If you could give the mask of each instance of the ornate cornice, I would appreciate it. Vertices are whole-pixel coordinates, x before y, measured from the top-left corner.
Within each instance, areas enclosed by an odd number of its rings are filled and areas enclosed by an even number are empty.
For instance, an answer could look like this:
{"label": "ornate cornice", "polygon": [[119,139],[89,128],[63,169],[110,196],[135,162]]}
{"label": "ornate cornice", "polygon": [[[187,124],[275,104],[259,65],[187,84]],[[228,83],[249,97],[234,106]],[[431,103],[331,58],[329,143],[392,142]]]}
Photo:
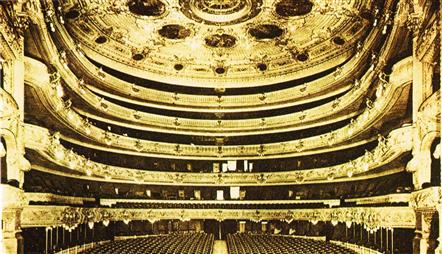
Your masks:
{"label": "ornate cornice", "polygon": [[22,189],[17,188],[6,184],[0,184],[0,198],[1,202],[0,209],[17,208],[21,208],[27,205],[27,201]]}
{"label": "ornate cornice", "polygon": [[[74,87],[88,104],[91,108],[95,108],[97,113],[90,113],[79,108],[71,106],[70,109],[81,118],[85,116],[89,118],[137,129],[158,131],[170,133],[186,134],[210,136],[233,136],[272,133],[297,130],[315,127],[321,125],[328,124],[357,116],[358,112],[351,111],[357,106],[351,106],[360,104],[365,94],[365,89],[368,89],[376,75],[372,72],[368,72],[364,77],[360,85],[338,99],[314,108],[299,112],[271,117],[250,119],[234,120],[207,120],[172,117],[138,111],[120,106],[97,96],[74,81]],[[61,83],[54,84],[50,79],[50,75],[47,71],[47,67],[36,60],[26,57],[25,62],[26,71],[25,80],[27,84],[42,90],[43,96],[49,96],[48,101],[56,99],[51,89],[55,86],[61,86]],[[322,121],[318,124],[319,119],[330,118],[332,119]],[[34,74],[39,72],[39,76]],[[54,105],[54,109],[59,105]],[[122,120],[112,120],[118,118]]]}
{"label": "ornate cornice", "polygon": [[23,209],[21,220],[23,228],[31,227],[52,226],[64,226],[70,228],[74,228],[80,224],[90,222],[101,222],[105,220],[119,221],[126,220],[148,220],[151,222],[167,219],[179,219],[183,220],[198,219],[214,219],[221,220],[234,219],[238,220],[242,219],[259,221],[266,220],[285,220],[324,221],[351,222],[366,225],[369,229],[374,230],[381,228],[415,228],[415,214],[413,209],[409,207],[375,207],[371,208],[363,207],[320,209],[275,210],[236,210],[222,209],[218,210],[206,209],[134,209],[102,208],[77,208],[62,206],[28,206]]}
{"label": "ornate cornice", "polygon": [[398,203],[406,203],[410,202],[411,197],[411,193],[394,193],[396,194],[391,194],[380,196],[357,198],[346,199],[345,201],[348,202],[354,202],[358,205],[370,205],[377,204]]}
{"label": "ornate cornice", "polygon": [[[311,200],[313,199],[285,200],[166,200],[144,199],[110,199],[102,198],[100,201],[100,205],[110,207],[118,203],[124,203],[129,204],[133,203],[140,204],[149,204],[194,205],[214,205],[212,204],[221,205],[260,205],[283,204],[323,204],[332,207],[340,206],[341,200],[337,199]],[[66,196],[50,193],[42,193],[29,192],[24,193],[27,203],[32,202],[51,202],[66,205],[81,205],[86,201],[94,201],[96,198]],[[396,193],[378,196],[345,199],[345,202],[354,202],[358,205],[394,204],[395,203],[409,203],[412,196],[410,193]]]}
{"label": "ornate cornice", "polygon": [[435,210],[437,205],[441,204],[442,190],[440,187],[430,187],[432,188],[427,188],[422,190],[416,191],[411,194],[410,205],[415,209],[424,209],[422,210],[430,209]]}
{"label": "ornate cornice", "polygon": [[[433,94],[422,103],[417,114],[417,129],[419,137],[424,141],[428,135],[433,137],[440,136],[441,118],[441,97],[440,90],[439,90]],[[431,145],[426,142],[421,145],[425,146],[421,148],[425,150]]]}
{"label": "ornate cornice", "polygon": [[[0,56],[7,60],[22,59],[23,53],[23,38],[22,34],[18,32],[18,27],[15,26],[21,23],[26,25],[26,16],[21,15],[13,13],[9,13],[5,10],[4,6],[0,6],[0,49],[2,49]],[[10,6],[8,7],[13,8],[13,3],[5,3],[5,6]]]}
{"label": "ornate cornice", "polygon": [[[103,83],[111,89],[122,91],[126,94],[130,94],[132,98],[142,98],[143,100],[134,103],[156,107],[175,108],[179,107],[180,110],[193,110],[197,107],[199,111],[219,111],[224,112],[234,110],[242,111],[247,110],[266,109],[284,106],[297,105],[316,99],[324,97],[324,93],[327,89],[334,88],[326,95],[329,96],[344,91],[349,87],[347,79],[352,76],[354,77],[358,69],[354,67],[365,63],[372,54],[369,50],[381,35],[380,29],[374,27],[375,32],[370,33],[366,41],[366,45],[360,47],[363,49],[359,57],[354,57],[350,61],[340,68],[340,75],[333,73],[317,80],[301,86],[263,94],[239,96],[206,96],[190,95],[164,92],[151,89],[147,89],[133,84],[129,84],[106,73],[104,79],[97,78],[94,82]],[[75,66],[92,77],[96,77],[99,71],[96,67],[86,60],[83,53],[79,52],[79,45],[73,42],[65,30],[63,26],[58,24],[57,20],[53,20],[56,25],[56,33],[65,46],[69,52],[65,60],[69,60]],[[87,87],[98,93],[125,101],[133,99],[122,98],[103,91],[92,86]],[[397,32],[394,26],[392,34]],[[311,96],[319,92],[320,96]],[[62,73],[64,79],[69,79]],[[338,85],[343,88],[337,90]],[[342,83],[347,85],[342,87]],[[212,109],[210,105],[214,105]],[[378,62],[385,62],[381,60]]]}
{"label": "ornate cornice", "polygon": [[206,146],[168,143],[145,140],[141,140],[112,133],[88,124],[82,117],[68,107],[66,107],[66,103],[57,97],[57,89],[51,89],[46,87],[52,95],[48,99],[52,105],[53,110],[59,116],[65,120],[66,124],[79,133],[88,138],[107,146],[103,146],[86,143],[64,136],[63,138],[71,142],[92,148],[120,153],[135,154],[144,156],[153,155],[161,157],[190,158],[211,159],[215,158],[222,159],[239,159],[288,157],[312,149],[324,148],[343,143],[356,136],[363,133],[371,126],[377,122],[392,109],[397,101],[405,98],[399,95],[406,91],[406,88],[409,82],[398,84],[392,83],[385,88],[384,95],[380,97],[374,102],[367,100],[367,109],[348,125],[325,134],[296,140],[292,140],[281,143],[271,143],[256,145],[226,146]]}
{"label": "ornate cornice", "polygon": [[[148,78],[156,80],[184,84],[192,86],[221,87],[252,85],[268,84],[271,76],[271,82],[279,82],[283,79],[293,79],[293,76],[303,76],[321,69],[335,65],[351,55],[351,46],[359,36],[349,36],[349,43],[335,50],[331,50],[329,37],[333,34],[326,31],[317,32],[311,36],[315,38],[297,38],[303,31],[303,26],[297,27],[297,36],[291,38],[289,29],[286,33],[289,42],[295,38],[304,42],[295,44],[304,50],[308,49],[312,59],[307,63],[300,64],[292,61],[290,53],[280,54],[281,47],[284,53],[285,47],[291,49],[290,44],[281,39],[285,43],[259,42],[256,46],[256,52],[261,52],[260,45],[265,44],[268,49],[276,47],[272,53],[265,52],[266,60],[272,68],[259,75],[251,63],[237,63],[233,53],[238,51],[238,56],[242,57],[239,45],[220,55],[219,50],[212,51],[203,47],[198,50],[198,57],[182,55],[190,50],[185,46],[186,42],[171,42],[158,36],[154,31],[171,21],[172,14],[155,20],[149,32],[154,34],[145,37],[152,37],[154,42],[149,52],[141,62],[136,62],[127,57],[134,51],[140,50],[139,42],[133,41],[133,37],[126,36],[134,30],[144,33],[146,29],[145,21],[129,15],[131,19],[135,19],[137,25],[143,27],[144,29],[128,27],[116,27],[110,31],[103,24],[119,18],[124,19],[130,18],[123,12],[116,14],[112,13],[104,16],[87,14],[90,9],[94,12],[106,9],[106,5],[97,6],[89,1],[81,1],[84,7],[80,12],[80,17],[73,21],[67,23],[72,35],[83,45],[84,52],[90,56],[109,66],[115,66],[139,76],[144,76],[148,73]],[[343,15],[340,20],[333,16],[325,18],[320,12],[315,12],[316,18],[305,17],[315,24],[321,23],[320,27],[324,27],[326,23],[330,23],[344,34],[350,33],[351,29],[355,30],[357,34],[361,35],[364,27],[370,22],[363,22],[353,14],[349,15]],[[190,22],[193,38],[205,37],[206,33],[212,30],[208,26]],[[243,26],[247,27],[270,22],[285,27],[286,20],[275,20],[269,21],[269,17],[259,17],[252,22]],[[177,56],[179,60],[197,58],[194,64],[192,60],[185,63],[188,67],[177,75],[177,71],[170,67],[170,62],[177,62]],[[90,41],[91,36],[95,37],[104,33],[109,37],[109,41],[99,49],[93,47],[94,43]],[[224,29],[227,33],[238,34],[247,39],[242,25],[234,25]],[[228,62],[227,75],[217,75],[212,71],[220,62]],[[212,59],[214,54],[221,56],[217,63],[209,63],[200,57],[206,55]],[[350,2],[352,12],[361,7],[357,1]],[[88,27],[88,34],[76,26]],[[187,25],[185,17],[181,17],[180,24]],[[392,4],[388,0],[386,9]],[[341,55],[347,51],[347,56]],[[340,12],[335,12],[337,17]],[[287,46],[280,47],[279,44]],[[172,82],[170,76],[174,77]],[[146,47],[146,42],[142,45]]]}
{"label": "ornate cornice", "polygon": [[[331,167],[284,172],[262,173],[235,173],[231,174],[201,173],[187,173],[163,172],[133,169],[111,166],[98,163],[89,160],[63,148],[57,139],[52,138],[45,129],[37,126],[27,125],[27,147],[39,151],[40,155],[55,164],[67,168],[76,173],[71,176],[100,181],[113,179],[117,181],[142,182],[156,184],[207,185],[257,185],[298,184],[338,181],[345,181],[371,178],[379,175],[379,173],[366,175],[366,173],[390,162],[401,156],[403,153],[411,150],[411,127],[406,127],[393,131],[385,141],[381,138],[378,147],[372,151],[368,151],[361,157],[347,163]],[[34,165],[34,169],[56,173],[56,171]],[[398,168],[385,173],[390,174],[404,170]]]}
{"label": "ornate cornice", "polygon": [[431,64],[436,60],[435,58],[437,50],[436,47],[438,47],[437,42],[437,37],[440,32],[438,24],[439,24],[438,19],[435,14],[427,25],[418,38],[416,42],[415,48],[416,50],[415,55],[419,60],[427,62]]}

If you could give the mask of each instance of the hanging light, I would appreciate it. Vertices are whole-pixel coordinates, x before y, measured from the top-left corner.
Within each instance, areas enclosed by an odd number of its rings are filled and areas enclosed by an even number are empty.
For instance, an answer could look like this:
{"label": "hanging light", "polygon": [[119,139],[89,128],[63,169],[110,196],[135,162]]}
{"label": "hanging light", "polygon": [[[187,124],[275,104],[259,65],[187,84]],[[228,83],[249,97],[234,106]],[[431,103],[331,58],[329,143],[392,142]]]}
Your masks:
{"label": "hanging light", "polygon": [[51,32],[55,32],[55,28],[53,23],[51,22],[49,23],[50,29]]}
{"label": "hanging light", "polygon": [[327,180],[332,181],[334,179],[334,175],[333,172],[330,172],[327,176]]}
{"label": "hanging light", "polygon": [[71,110],[69,109],[67,113],[67,118],[71,121],[73,121],[75,118],[75,113]]}
{"label": "hanging light", "polygon": [[98,70],[98,75],[100,78],[100,79],[104,80],[106,75],[101,66]]}
{"label": "hanging light", "polygon": [[107,132],[104,132],[104,140],[106,144],[106,145],[110,146],[111,145],[113,140],[112,139],[111,135]]}
{"label": "hanging light", "polygon": [[61,148],[59,147],[55,149],[54,153],[55,159],[59,160],[63,160],[65,156],[64,150]]}
{"label": "hanging light", "polygon": [[345,223],[347,228],[350,228],[352,226],[352,222],[350,221],[346,221]]}
{"label": "hanging light", "polygon": [[64,90],[61,84],[57,84],[59,85],[56,85],[56,93],[59,98],[62,98],[63,97],[65,93],[64,94]]}
{"label": "hanging light", "polygon": [[111,222],[107,219],[106,219],[102,221],[103,224],[106,228],[109,224]]}
{"label": "hanging light", "polygon": [[71,157],[68,163],[69,168],[74,169],[77,167],[78,163],[79,162],[75,159],[77,158]]}
{"label": "hanging light", "polygon": [[0,142],[0,157],[5,157],[6,155],[6,150],[4,145],[3,142]]}
{"label": "hanging light", "polygon": [[94,222],[93,221],[89,221],[88,223],[88,227],[91,229],[95,228],[94,227]]}
{"label": "hanging light", "polygon": [[129,219],[123,219],[123,221],[127,226],[131,220]]}
{"label": "hanging light", "polygon": [[310,221],[313,225],[317,225],[319,221],[315,219],[316,220],[310,220]]}
{"label": "hanging light", "polygon": [[91,134],[91,130],[89,126],[85,126],[85,131],[87,135],[90,135]]}
{"label": "hanging light", "polygon": [[336,226],[338,223],[338,221],[336,220],[331,220],[331,224],[334,226]]}
{"label": "hanging light", "polygon": [[367,163],[363,163],[362,166],[362,170],[365,172],[369,170],[369,164]]}

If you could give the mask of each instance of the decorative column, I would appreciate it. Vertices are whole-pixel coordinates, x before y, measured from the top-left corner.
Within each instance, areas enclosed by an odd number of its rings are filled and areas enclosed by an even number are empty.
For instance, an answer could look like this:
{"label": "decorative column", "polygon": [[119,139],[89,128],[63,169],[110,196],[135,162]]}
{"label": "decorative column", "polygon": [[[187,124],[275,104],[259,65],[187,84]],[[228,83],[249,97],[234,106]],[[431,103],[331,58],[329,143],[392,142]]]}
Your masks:
{"label": "decorative column", "polygon": [[[442,221],[441,217],[442,213],[442,201],[440,198],[439,201],[437,205],[436,204],[436,208],[438,219],[438,227],[439,229],[437,241],[437,246],[434,253],[437,254],[442,254]],[[439,193],[439,196],[442,197],[442,193]]]}
{"label": "decorative column", "polygon": [[413,37],[413,76],[412,99],[412,114],[414,130],[413,139],[413,158],[407,166],[407,171],[413,172],[413,181],[415,189],[417,190],[422,188],[422,184],[431,182],[431,162],[430,151],[424,146],[422,146],[422,141],[426,133],[422,131],[421,125],[425,125],[426,123],[421,114],[422,106],[427,99],[433,95],[433,77],[435,61],[439,61],[435,58],[436,53],[438,30],[437,14],[430,7],[432,2],[414,1],[409,5],[410,10],[407,22],[407,26]]}
{"label": "decorative column", "polygon": [[21,0],[13,2],[12,10],[4,8],[0,9],[0,19],[10,21],[8,22],[1,22],[0,27],[0,60],[3,71],[3,89],[0,89],[0,135],[5,139],[7,153],[6,157],[7,163],[7,173],[8,179],[13,185],[17,184],[21,189],[23,182],[24,171],[29,170],[30,166],[29,162],[24,158],[23,131],[24,101],[24,34],[29,25],[29,21],[27,12],[31,4],[29,0],[25,5],[25,1]]}
{"label": "decorative column", "polygon": [[21,235],[21,215],[23,208],[26,204],[26,200],[22,191],[14,187],[2,184],[0,187],[0,191],[3,209],[1,214],[2,218],[2,234],[3,238],[0,241],[0,247],[5,249],[0,249],[0,253],[12,253],[23,254],[23,239]]}
{"label": "decorative column", "polygon": [[439,204],[439,202],[441,195],[441,187],[432,187],[412,193],[412,197],[410,201],[411,205],[415,209],[416,219],[416,224],[415,237],[413,241],[413,253],[434,253],[436,246],[436,240],[432,234],[431,235],[432,226],[435,225],[438,215],[436,208]]}

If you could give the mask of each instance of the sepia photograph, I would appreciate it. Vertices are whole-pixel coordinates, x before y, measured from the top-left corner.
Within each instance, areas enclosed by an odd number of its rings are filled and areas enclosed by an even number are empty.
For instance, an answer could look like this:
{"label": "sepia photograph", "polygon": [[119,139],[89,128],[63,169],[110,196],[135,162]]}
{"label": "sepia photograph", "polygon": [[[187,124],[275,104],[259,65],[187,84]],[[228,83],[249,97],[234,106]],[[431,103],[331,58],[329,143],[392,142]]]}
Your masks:
{"label": "sepia photograph", "polygon": [[0,0],[0,254],[442,254],[441,118],[441,0]]}

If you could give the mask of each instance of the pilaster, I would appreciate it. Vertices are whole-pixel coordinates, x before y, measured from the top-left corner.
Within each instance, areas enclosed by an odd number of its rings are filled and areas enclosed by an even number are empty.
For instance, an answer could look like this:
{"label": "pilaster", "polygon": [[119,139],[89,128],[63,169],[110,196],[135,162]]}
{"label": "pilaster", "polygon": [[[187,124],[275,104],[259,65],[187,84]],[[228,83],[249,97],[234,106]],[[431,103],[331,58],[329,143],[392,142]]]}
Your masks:
{"label": "pilaster", "polygon": [[415,210],[416,218],[416,223],[415,236],[413,240],[413,253],[434,253],[437,245],[436,238],[433,231],[436,224],[439,223],[439,214],[437,208],[440,204],[441,194],[441,187],[433,187],[417,191],[412,193],[412,197],[410,201],[411,205]]}
{"label": "pilaster", "polygon": [[0,195],[2,202],[1,212],[2,226],[2,230],[1,232],[2,236],[0,239],[0,252],[7,254],[23,254],[23,239],[21,235],[21,215],[23,208],[26,203],[24,195],[22,190],[11,186],[2,184],[0,187]]}

